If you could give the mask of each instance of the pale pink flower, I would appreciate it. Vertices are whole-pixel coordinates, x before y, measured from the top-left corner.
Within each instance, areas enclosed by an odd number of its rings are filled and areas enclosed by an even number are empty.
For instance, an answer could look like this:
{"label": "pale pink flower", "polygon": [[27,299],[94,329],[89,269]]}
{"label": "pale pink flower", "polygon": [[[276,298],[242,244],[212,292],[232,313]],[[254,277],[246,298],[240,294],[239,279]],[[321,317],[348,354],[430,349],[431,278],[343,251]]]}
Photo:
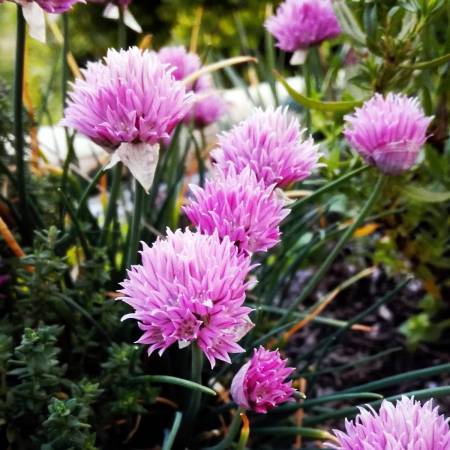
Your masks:
{"label": "pale pink flower", "polygon": [[289,401],[293,396],[295,392],[291,381],[286,381],[286,378],[295,370],[286,366],[288,360],[282,359],[278,351],[271,351],[264,349],[262,346],[255,350],[251,360],[242,366],[233,379],[231,387],[231,394],[234,401],[240,407],[260,413],[264,413],[282,403]]}
{"label": "pale pink flower", "polygon": [[122,283],[121,300],[130,305],[135,311],[123,317],[135,319],[143,333],[137,342],[149,346],[148,354],[158,350],[160,355],[175,342],[182,348],[195,342],[205,354],[213,367],[217,359],[230,362],[229,354],[245,351],[237,343],[253,325],[249,318],[250,308],[243,306],[246,290],[253,286],[247,279],[248,272],[253,268],[248,257],[239,254],[238,250],[227,237],[220,239],[217,233],[210,235],[178,230],[174,232],[167,230],[167,238],[157,240],[150,248],[143,242],[142,264],[133,266],[128,272],[128,278]]}
{"label": "pale pink flower", "polygon": [[[203,128],[215,122],[222,116],[226,109],[223,101],[213,85],[212,79],[209,73],[201,76],[194,82],[187,85],[188,89],[192,90],[197,94],[195,103],[191,111],[185,118],[185,123],[189,124],[193,121],[198,128]],[[201,68],[201,61],[197,54],[188,51],[182,46],[171,46],[160,49],[158,55],[162,61],[175,67],[174,75],[177,80],[182,80]]]}
{"label": "pale pink flower", "polygon": [[133,47],[127,50],[109,50],[104,61],[88,63],[87,68],[82,70],[83,78],[77,78],[72,87],[62,124],[75,129],[91,139],[113,155],[110,166],[121,160],[141,183],[146,190],[151,186],[159,152],[159,144],[163,139],[168,139],[173,129],[181,122],[192,106],[194,99],[192,93],[187,93],[183,83],[174,79],[170,66],[163,64],[155,53]]}
{"label": "pale pink flower", "polygon": [[391,175],[397,175],[409,169],[415,164],[420,150],[427,138],[426,131],[433,117],[426,117],[417,98],[410,98],[402,94],[390,93],[385,97],[377,93],[361,107],[356,109],[353,114],[345,116],[346,125],[344,131],[344,135],[350,143],[361,155],[368,164],[376,166],[381,172]]}
{"label": "pale pink flower", "polygon": [[327,447],[342,450],[450,450],[450,436],[449,419],[438,413],[438,407],[434,407],[431,400],[422,405],[419,401],[404,396],[394,404],[386,400],[382,404],[378,412],[369,407],[365,408],[360,408],[360,412],[354,421],[345,421],[345,431],[334,431],[339,444],[331,443]]}
{"label": "pale pink flower", "polygon": [[289,211],[284,209],[285,203],[281,196],[274,192],[275,186],[266,187],[262,181],[258,181],[249,166],[237,175],[233,166],[227,171],[217,170],[211,179],[207,180],[204,188],[194,185],[189,186],[194,198],[184,210],[191,222],[204,234],[213,234],[215,230],[221,238],[228,236],[242,252],[250,253],[266,251],[278,243],[280,239],[279,224],[288,215]]}
{"label": "pale pink flower", "polygon": [[275,110],[271,108],[264,110],[258,108],[250,117],[219,137],[219,146],[211,154],[213,161],[225,171],[231,162],[238,173],[248,166],[255,172],[258,180],[263,180],[266,186],[276,184],[282,187],[304,179],[317,167],[320,154],[317,146],[311,137],[304,139],[305,130],[301,130],[297,119],[289,113],[287,108],[280,107]]}
{"label": "pale pink flower", "polygon": [[267,30],[276,38],[278,47],[287,52],[294,52],[320,43],[325,40],[333,38],[340,34],[341,30],[334,11],[331,0],[285,0],[278,8],[275,15],[269,18],[265,23]]}
{"label": "pale pink flower", "polygon": [[[174,68],[173,73],[174,79],[181,81],[188,76],[200,69],[201,63],[199,56],[195,53],[189,52],[182,46],[169,46],[159,49],[158,55],[161,61],[166,64],[170,64]],[[192,90],[192,85],[188,87]]]}
{"label": "pale pink flower", "polygon": [[222,116],[226,112],[227,108],[222,98],[217,90],[215,89],[210,75],[203,75],[194,83],[194,91],[196,94],[196,101],[190,113],[185,120],[187,122],[194,120],[196,127],[203,128],[217,122]]}

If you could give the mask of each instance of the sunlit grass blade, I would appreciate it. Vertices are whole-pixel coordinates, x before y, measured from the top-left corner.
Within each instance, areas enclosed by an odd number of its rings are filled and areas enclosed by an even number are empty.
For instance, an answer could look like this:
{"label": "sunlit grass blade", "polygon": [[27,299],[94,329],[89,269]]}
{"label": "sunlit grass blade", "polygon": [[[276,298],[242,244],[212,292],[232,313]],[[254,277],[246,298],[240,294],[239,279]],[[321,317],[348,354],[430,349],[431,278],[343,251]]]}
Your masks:
{"label": "sunlit grass blade", "polygon": [[183,82],[187,85],[191,84],[203,75],[219,70],[223,69],[230,66],[250,62],[256,63],[258,61],[252,56],[239,56],[230,58],[208,65],[204,66],[200,69],[195,72],[184,78]]}

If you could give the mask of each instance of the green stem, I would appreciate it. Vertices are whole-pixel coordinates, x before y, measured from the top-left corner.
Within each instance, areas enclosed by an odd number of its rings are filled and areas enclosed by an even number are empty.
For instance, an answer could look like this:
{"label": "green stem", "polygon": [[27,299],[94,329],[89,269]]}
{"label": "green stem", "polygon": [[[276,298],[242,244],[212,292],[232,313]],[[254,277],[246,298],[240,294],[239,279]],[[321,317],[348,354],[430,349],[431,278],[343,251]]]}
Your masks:
{"label": "green stem", "polygon": [[232,443],[239,431],[241,423],[241,416],[242,408],[238,408],[228,429],[228,432],[222,441],[215,445],[202,450],[225,450],[231,447]]}
{"label": "green stem", "polygon": [[182,413],[178,411],[177,411],[175,415],[174,421],[170,432],[167,436],[165,440],[163,445],[162,450],[171,450],[174,444],[178,431],[179,430],[182,418]]}
{"label": "green stem", "polygon": [[30,225],[28,218],[27,191],[26,190],[26,170],[24,158],[24,141],[23,118],[23,92],[24,70],[25,34],[25,22],[21,6],[17,5],[17,28],[16,53],[14,83],[14,129],[16,157],[17,175],[20,210],[22,218],[21,229],[24,239],[29,244],[31,240]]}
{"label": "green stem", "polygon": [[118,32],[118,45],[119,49],[124,48],[126,48],[127,42],[127,37],[126,26],[124,20],[124,8],[126,8],[122,6],[118,6],[119,10]]}
{"label": "green stem", "polygon": [[122,173],[122,163],[118,162],[114,169],[113,169],[112,182],[105,219],[99,242],[99,246],[105,245],[107,239],[108,233],[109,228],[113,218],[116,211],[116,207],[118,195],[120,190],[121,177]]}
{"label": "green stem", "polygon": [[69,75],[69,70],[68,66],[67,57],[69,50],[69,24],[68,13],[62,14],[63,28],[63,36],[62,59],[62,110],[64,111],[66,104],[67,86]]}
{"label": "green stem", "polygon": [[[194,383],[202,384],[203,352],[197,344],[193,344],[191,351],[192,351],[191,358],[191,381],[196,382]],[[201,399],[201,391],[197,390],[192,394],[190,403],[189,407],[188,416],[192,418],[196,416],[200,407]]]}
{"label": "green stem", "polygon": [[218,394],[212,389],[192,381],[176,377],[165,375],[141,375],[130,379],[130,382],[135,383],[142,383],[147,381],[154,383],[163,383],[181,386],[187,389],[193,390],[197,390],[206,394],[214,396]]}
{"label": "green stem", "polygon": [[368,170],[371,166],[362,166],[341,176],[341,177],[334,180],[326,184],[312,193],[312,194],[296,201],[290,205],[287,206],[291,209],[299,208],[316,199],[323,194],[329,191],[334,189],[347,181],[355,176],[360,174]]}
{"label": "green stem", "polygon": [[343,248],[353,235],[355,231],[361,224],[372,208],[380,192],[383,183],[384,177],[380,174],[372,191],[366,203],[358,216],[351,226],[346,230],[334,248],[322,264],[303,289],[300,295],[294,300],[281,319],[279,324],[283,323],[288,320],[292,312],[312,293]]}
{"label": "green stem", "polygon": [[[67,85],[69,74],[69,70],[67,58],[69,50],[69,34],[68,13],[62,14],[63,26],[63,33],[62,62],[62,78],[61,82],[62,92],[62,109],[64,115],[65,105],[66,107]],[[61,184],[63,191],[67,182],[69,167],[72,160],[75,155],[74,152],[73,142],[67,128],[65,128],[65,134],[67,150],[67,155],[64,162],[62,180]]]}
{"label": "green stem", "polygon": [[89,194],[91,193],[94,188],[96,188],[98,182],[104,171],[104,167],[100,167],[95,175],[86,188],[83,192],[77,207],[76,214],[77,217],[80,217],[81,214],[86,205],[88,198]]}
{"label": "green stem", "polygon": [[57,190],[61,197],[62,202],[68,213],[73,223],[73,225],[77,233],[80,240],[81,245],[85,254],[86,258],[90,259],[92,257],[92,253],[87,239],[79,222],[76,213],[68,199],[61,188]]}
{"label": "green stem", "polygon": [[[307,56],[302,67],[303,71],[303,77],[304,79],[306,96],[310,99],[312,92],[312,79],[311,54],[311,50],[307,50],[308,52]],[[309,133],[311,129],[311,111],[308,107],[305,110],[305,125]]]}
{"label": "green stem", "polygon": [[[181,436],[180,440],[184,443],[192,439],[192,431],[201,403],[201,391],[197,390],[192,393],[187,404],[185,418],[182,428]],[[202,382],[203,355],[202,351],[196,343],[191,344],[191,381],[196,384],[201,384]]]}
{"label": "green stem", "polygon": [[248,425],[246,428],[244,424],[244,426],[241,431],[240,436],[236,450],[245,450],[247,442],[249,438],[249,435],[250,431]]}
{"label": "green stem", "polygon": [[129,267],[134,264],[135,264],[137,260],[141,226],[141,219],[145,195],[144,189],[136,179],[135,181],[135,192],[134,209],[130,229],[130,237],[128,246],[128,250],[126,262],[127,267]]}

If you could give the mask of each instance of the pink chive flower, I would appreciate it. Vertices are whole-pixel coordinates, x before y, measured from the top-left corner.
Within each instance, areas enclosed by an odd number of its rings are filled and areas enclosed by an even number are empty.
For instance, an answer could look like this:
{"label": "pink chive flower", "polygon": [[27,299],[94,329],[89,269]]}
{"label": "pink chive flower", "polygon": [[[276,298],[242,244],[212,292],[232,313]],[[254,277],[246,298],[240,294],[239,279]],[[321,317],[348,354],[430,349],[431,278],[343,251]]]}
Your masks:
{"label": "pink chive flower", "polygon": [[161,354],[175,342],[182,348],[196,342],[214,368],[216,359],[230,362],[229,354],[245,351],[237,343],[249,330],[253,325],[249,318],[250,308],[243,306],[246,290],[253,286],[246,278],[252,267],[249,258],[239,254],[237,249],[227,237],[220,239],[217,233],[208,236],[186,230],[167,231],[167,239],[158,239],[150,248],[143,242],[142,257],[142,264],[133,266],[128,272],[128,278],[122,283],[121,300],[130,305],[135,311],[123,317],[135,319],[143,333],[137,342],[149,346],[148,351],[149,355],[156,350]]}
{"label": "pink chive flower", "polygon": [[[190,113],[186,116],[185,123],[189,123],[193,120],[197,127],[202,128],[207,126],[215,122],[222,116],[226,109],[222,100],[213,86],[212,80],[209,75],[203,75],[195,82],[188,85],[188,89],[193,90],[197,95],[195,103]],[[177,80],[182,80],[201,68],[201,61],[197,54],[191,52],[187,52],[183,46],[163,47],[158,53],[160,60],[175,67],[173,74]]]}
{"label": "pink chive flower", "polygon": [[420,149],[427,139],[426,132],[433,117],[426,117],[416,98],[410,98],[402,94],[390,93],[385,97],[377,93],[361,107],[356,109],[354,113],[344,117],[346,123],[344,131],[345,136],[349,142],[361,155],[368,164],[376,166],[383,173],[391,175],[397,175],[411,168],[416,162]]}
{"label": "pink chive flower", "polygon": [[307,48],[320,43],[325,40],[333,38],[339,35],[341,30],[334,11],[331,0],[285,0],[278,8],[275,15],[266,20],[265,26],[270,33],[276,38],[278,47],[287,52],[293,52]]}
{"label": "pink chive flower", "polygon": [[88,0],[88,2],[93,3],[100,4],[111,3],[118,6],[125,6],[123,7],[129,6],[129,4],[134,0]]}
{"label": "pink chive flower", "polygon": [[86,3],[82,0],[35,0],[38,5],[45,11],[51,13],[63,13],[69,10],[76,3]]}
{"label": "pink chive flower", "polygon": [[230,162],[234,165],[236,172],[241,172],[247,165],[253,170],[259,180],[263,180],[266,186],[276,184],[281,187],[286,186],[293,182],[300,181],[308,177],[317,166],[320,155],[318,148],[311,137],[303,140],[304,131],[300,130],[298,122],[295,117],[289,114],[288,109],[279,107],[275,110],[271,108],[266,110],[258,109],[250,117],[219,137],[219,147],[211,153],[212,158],[218,166],[225,170],[229,167]]}
{"label": "pink chive flower", "polygon": [[[200,69],[201,63],[199,56],[195,53],[189,52],[182,46],[167,46],[169,47],[164,47],[159,50],[158,55],[161,61],[166,64],[169,64],[174,67],[173,74],[176,80],[182,81],[183,79]],[[192,89],[191,85],[188,89]]]}
{"label": "pink chive flower", "polygon": [[82,70],[83,78],[77,78],[72,87],[62,124],[75,129],[90,138],[113,155],[110,166],[121,160],[141,183],[146,190],[151,186],[159,152],[159,141],[169,138],[171,132],[183,119],[193,105],[193,94],[187,93],[182,82],[175,80],[168,65],[162,63],[155,53],[133,47],[126,50],[109,50],[104,61],[88,63],[87,68]]}
{"label": "pink chive flower", "polygon": [[265,349],[261,346],[258,350],[254,349],[254,353],[250,361],[243,365],[232,380],[231,393],[233,399],[240,407],[260,413],[265,413],[270,409],[280,404],[288,401],[293,397],[295,390],[292,386],[292,382],[284,380],[295,370],[286,366],[287,361],[281,357],[278,351],[270,351]]}
{"label": "pink chive flower", "polygon": [[334,432],[339,444],[329,444],[327,447],[342,450],[450,450],[450,435],[449,420],[438,413],[438,407],[434,407],[431,400],[422,405],[419,401],[404,396],[394,404],[385,400],[382,404],[378,413],[371,408],[360,408],[360,412],[354,421],[345,421],[346,432],[335,430]]}
{"label": "pink chive flower", "polygon": [[274,190],[275,186],[266,187],[262,181],[257,181],[255,175],[248,166],[238,175],[232,166],[227,173],[217,170],[214,177],[207,181],[204,189],[196,185],[189,185],[194,198],[184,210],[191,222],[198,228],[201,233],[213,234],[216,229],[220,238],[227,236],[235,243],[241,252],[250,253],[266,251],[277,244],[280,239],[279,223],[288,215],[289,211],[284,208],[285,202]]}
{"label": "pink chive flower", "polygon": [[203,75],[195,82],[194,91],[197,94],[195,104],[190,113],[185,120],[187,122],[194,120],[196,127],[203,128],[217,122],[225,112],[227,108],[218,92],[213,85],[212,78],[208,75]]}

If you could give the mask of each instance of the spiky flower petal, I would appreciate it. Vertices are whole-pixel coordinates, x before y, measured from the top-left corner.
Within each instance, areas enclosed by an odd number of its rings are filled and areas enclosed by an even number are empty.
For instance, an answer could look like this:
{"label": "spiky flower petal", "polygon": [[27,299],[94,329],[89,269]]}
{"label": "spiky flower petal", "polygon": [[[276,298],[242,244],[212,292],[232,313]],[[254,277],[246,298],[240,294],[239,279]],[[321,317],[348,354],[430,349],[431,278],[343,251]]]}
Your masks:
{"label": "spiky flower petal", "polygon": [[368,164],[377,166],[384,174],[397,175],[411,168],[416,162],[420,149],[427,139],[426,132],[433,117],[426,117],[416,98],[410,98],[402,94],[389,93],[386,97],[376,94],[353,113],[344,117],[346,123],[344,134],[349,142],[361,155]]}
{"label": "spiky flower petal", "polygon": [[286,367],[287,360],[281,358],[279,351],[271,351],[264,349],[262,346],[255,350],[251,360],[242,366],[233,379],[231,387],[231,394],[234,401],[241,407],[260,413],[265,413],[272,408],[291,399],[295,391],[291,381],[284,381],[293,372],[293,368]]}
{"label": "spiky flower petal", "polygon": [[217,233],[210,235],[178,230],[174,232],[167,230],[167,239],[158,239],[150,248],[143,242],[142,264],[133,266],[128,272],[128,278],[122,283],[121,300],[130,305],[135,311],[123,317],[135,319],[143,333],[138,342],[149,346],[148,351],[149,355],[157,349],[160,355],[175,342],[182,348],[195,341],[214,367],[216,359],[230,362],[229,354],[244,351],[237,343],[253,325],[249,318],[250,308],[243,306],[246,289],[251,288],[251,283],[245,279],[252,268],[249,258],[239,254],[237,249],[227,237],[220,239]]}
{"label": "spiky flower petal", "polygon": [[190,185],[194,198],[184,210],[191,221],[202,233],[211,234],[216,230],[221,238],[227,236],[238,246],[239,250],[248,253],[266,251],[278,243],[280,238],[279,224],[290,212],[284,208],[286,202],[274,191],[275,185],[266,188],[262,181],[258,181],[249,166],[237,175],[233,166],[225,173],[219,169],[215,173],[213,177],[207,181],[204,189],[196,185]]}
{"label": "spiky flower petal", "polygon": [[341,31],[335,14],[333,8],[331,0],[285,0],[278,8],[275,15],[266,20],[265,25],[268,31],[276,38],[278,47],[287,52],[294,52],[320,43],[325,40],[333,38],[339,35]]}
{"label": "spiky flower petal", "polygon": [[212,157],[218,166],[227,171],[230,161],[238,173],[248,166],[255,172],[258,180],[264,180],[266,187],[275,184],[285,186],[292,182],[304,180],[317,166],[320,155],[318,148],[311,137],[303,140],[304,131],[300,130],[298,120],[288,112],[288,108],[279,108],[275,109],[271,108],[264,110],[258,108],[250,117],[219,137],[219,147],[212,152]]}
{"label": "spiky flower petal", "polygon": [[339,444],[329,444],[328,447],[340,450],[450,450],[450,435],[449,420],[438,413],[438,407],[434,407],[431,400],[422,405],[419,401],[404,396],[394,404],[386,400],[382,404],[378,413],[371,408],[360,408],[360,412],[353,422],[346,420],[345,425],[346,431],[335,430],[335,435]]}

